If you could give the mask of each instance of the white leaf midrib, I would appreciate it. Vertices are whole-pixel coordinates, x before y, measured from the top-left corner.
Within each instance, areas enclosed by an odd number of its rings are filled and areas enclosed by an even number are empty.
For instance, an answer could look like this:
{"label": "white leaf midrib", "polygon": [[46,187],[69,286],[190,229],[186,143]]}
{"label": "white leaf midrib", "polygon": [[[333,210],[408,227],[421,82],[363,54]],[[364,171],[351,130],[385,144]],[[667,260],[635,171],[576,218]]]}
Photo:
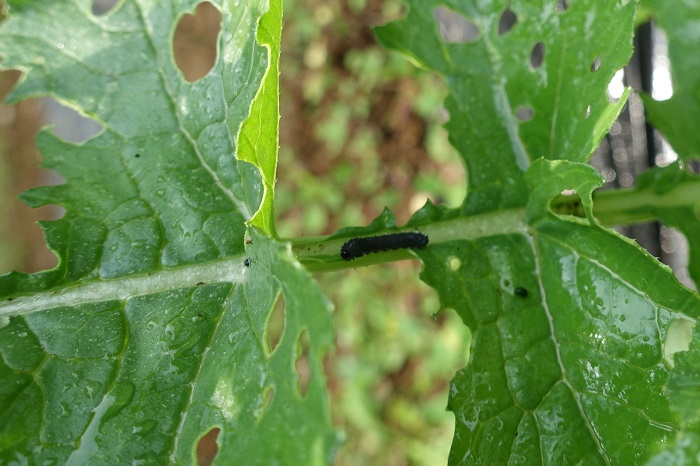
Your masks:
{"label": "white leaf midrib", "polygon": [[0,302],[0,328],[7,326],[10,317],[30,314],[59,307],[72,307],[107,301],[125,301],[138,296],[157,294],[177,289],[194,287],[212,283],[242,283],[247,269],[242,255],[220,260],[110,279],[99,278],[86,282],[75,283],[26,296],[20,296]]}

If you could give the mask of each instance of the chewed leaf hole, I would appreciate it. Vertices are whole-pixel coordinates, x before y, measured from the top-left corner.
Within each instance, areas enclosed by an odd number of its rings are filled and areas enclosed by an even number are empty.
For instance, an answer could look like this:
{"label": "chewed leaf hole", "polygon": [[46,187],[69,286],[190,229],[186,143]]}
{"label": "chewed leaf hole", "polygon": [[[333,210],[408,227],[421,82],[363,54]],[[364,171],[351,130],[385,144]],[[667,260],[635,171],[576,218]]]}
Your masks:
{"label": "chewed leaf hole", "polygon": [[217,58],[217,42],[221,29],[222,17],[220,11],[208,2],[201,2],[196,8],[194,14],[184,14],[178,23],[173,38],[173,50],[175,62],[185,79],[189,82],[194,82],[206,76],[215,65]]}
{"label": "chewed leaf hole", "polygon": [[669,326],[664,344],[664,357],[667,363],[673,367],[674,364],[673,357],[676,353],[688,350],[692,339],[694,323],[688,319],[678,318],[673,320]]}
{"label": "chewed leaf hole", "polygon": [[533,48],[531,53],[530,60],[531,67],[534,69],[540,68],[544,60],[544,56],[545,48],[543,42],[538,42]]}
{"label": "chewed leaf hole", "polygon": [[310,346],[310,340],[308,331],[304,330],[300,335],[297,344],[297,358],[295,366],[298,376],[298,386],[299,394],[304,398],[308,392],[308,388],[311,375],[311,369],[309,360]]}
{"label": "chewed leaf hole", "polygon": [[283,294],[280,293],[269,315],[265,332],[267,345],[268,354],[272,354],[278,346],[283,336],[286,318],[285,309],[285,302]]}
{"label": "chewed leaf hole", "polygon": [[52,126],[53,132],[63,140],[80,144],[96,136],[103,130],[103,126],[96,121],[83,115],[73,108],[67,106],[49,97],[45,109],[45,123]]}
{"label": "chewed leaf hole", "polygon": [[619,69],[612,78],[607,88],[607,94],[609,102],[614,103],[618,101],[624,93],[625,89],[625,76],[624,69]]}
{"label": "chewed leaf hole", "polygon": [[275,394],[275,390],[273,386],[269,386],[264,388],[261,396],[261,402],[258,408],[255,412],[255,418],[259,419],[267,412],[272,403]]}
{"label": "chewed leaf hole", "polygon": [[200,466],[208,466],[212,464],[218,452],[218,448],[217,439],[220,432],[220,428],[216,427],[210,430],[203,436],[199,440],[196,451],[197,459],[197,464]]}
{"label": "chewed leaf hole", "polygon": [[99,16],[107,14],[111,10],[113,9],[117,2],[117,0],[94,0],[92,4],[92,12],[95,16]]}
{"label": "chewed leaf hole", "polygon": [[526,122],[531,120],[534,116],[534,112],[532,108],[528,107],[519,107],[516,111],[516,117],[522,122]]}
{"label": "chewed leaf hole", "polygon": [[443,6],[439,6],[434,9],[434,15],[439,25],[439,30],[442,40],[448,43],[467,43],[476,41],[480,33],[477,25],[464,16]]}
{"label": "chewed leaf hole", "polygon": [[550,202],[550,208],[552,212],[559,215],[579,217],[580,218],[585,218],[585,212],[583,208],[583,204],[580,195],[574,190],[564,190]]}
{"label": "chewed leaf hole", "polygon": [[515,13],[508,7],[502,14],[499,20],[498,31],[499,35],[503,36],[512,29],[517,22],[517,17]]}

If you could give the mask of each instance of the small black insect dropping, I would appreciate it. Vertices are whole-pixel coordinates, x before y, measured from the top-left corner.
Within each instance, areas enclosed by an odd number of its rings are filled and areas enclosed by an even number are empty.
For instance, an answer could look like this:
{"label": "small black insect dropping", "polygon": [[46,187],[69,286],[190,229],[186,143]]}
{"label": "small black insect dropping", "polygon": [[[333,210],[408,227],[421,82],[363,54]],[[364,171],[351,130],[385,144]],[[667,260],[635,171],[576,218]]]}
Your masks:
{"label": "small black insect dropping", "polygon": [[137,152],[134,156],[135,158],[139,158],[140,156],[139,152],[138,154]]}
{"label": "small black insect dropping", "polygon": [[244,261],[244,266],[249,267],[251,262],[250,259],[246,258]]}
{"label": "small black insect dropping", "polygon": [[526,288],[520,287],[514,289],[514,291],[517,296],[523,297],[523,298],[528,296],[528,292]]}
{"label": "small black insect dropping", "polygon": [[417,232],[403,232],[398,233],[351,239],[344,243],[340,250],[340,255],[344,260],[349,261],[363,256],[372,253],[406,248],[421,249],[428,245],[429,239],[427,235]]}

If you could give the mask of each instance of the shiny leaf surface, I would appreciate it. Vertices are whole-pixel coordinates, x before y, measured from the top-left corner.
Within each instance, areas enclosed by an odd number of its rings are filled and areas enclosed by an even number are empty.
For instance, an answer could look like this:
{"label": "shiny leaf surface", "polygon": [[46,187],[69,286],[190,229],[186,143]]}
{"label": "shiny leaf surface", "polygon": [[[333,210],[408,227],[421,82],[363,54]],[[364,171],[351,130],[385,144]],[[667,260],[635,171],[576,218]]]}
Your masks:
{"label": "shiny leaf surface", "polygon": [[[216,431],[219,464],[320,464],[332,460],[338,441],[331,425],[321,358],[332,344],[328,303],[306,271],[299,266],[286,247],[245,224],[257,211],[264,232],[273,232],[270,179],[274,179],[276,144],[249,144],[253,138],[277,136],[277,72],[281,3],[254,0],[216,3],[223,17],[217,59],[210,73],[192,83],[186,81],[173,60],[172,35],[182,14],[194,11],[197,1],[121,2],[105,16],[93,16],[87,2],[9,2],[9,15],[0,32],[3,67],[19,67],[26,74],[9,99],[15,102],[31,96],[50,95],[102,124],[103,131],[80,146],[63,141],[45,129],[37,139],[47,166],[59,172],[66,184],[34,189],[23,196],[30,205],[59,204],[67,210],[62,220],[43,224],[48,244],[60,258],[56,269],[31,275],[15,273],[0,277],[0,375],[0,463],[105,464],[138,462],[146,464],[196,464],[195,452],[203,435]],[[268,319],[274,309],[283,305],[286,321],[283,333],[273,349],[268,338]],[[250,117],[256,120],[241,136],[241,128]]]}

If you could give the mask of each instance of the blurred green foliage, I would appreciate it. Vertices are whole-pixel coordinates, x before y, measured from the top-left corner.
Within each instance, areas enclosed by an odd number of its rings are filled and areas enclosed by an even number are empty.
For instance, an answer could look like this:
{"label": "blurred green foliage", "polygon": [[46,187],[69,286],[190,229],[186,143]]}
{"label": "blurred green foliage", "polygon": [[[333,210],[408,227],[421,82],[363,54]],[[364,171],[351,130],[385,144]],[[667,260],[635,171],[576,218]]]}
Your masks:
{"label": "blurred green foliage", "polygon": [[[279,233],[285,237],[326,234],[342,226],[367,224],[388,205],[401,224],[428,199],[457,206],[465,193],[463,169],[441,125],[447,117],[442,105],[446,88],[437,77],[418,72],[400,56],[386,52],[375,43],[370,27],[402,15],[400,1],[350,0],[346,1],[294,0],[286,1],[281,64],[281,143],[276,201]],[[334,316],[338,350],[326,362],[335,423],[348,435],[335,463],[339,465],[445,465],[453,434],[454,418],[446,409],[449,380],[468,360],[468,330],[451,310],[432,316],[441,307],[434,292],[418,280],[418,262],[393,264],[316,277],[336,307]]]}

